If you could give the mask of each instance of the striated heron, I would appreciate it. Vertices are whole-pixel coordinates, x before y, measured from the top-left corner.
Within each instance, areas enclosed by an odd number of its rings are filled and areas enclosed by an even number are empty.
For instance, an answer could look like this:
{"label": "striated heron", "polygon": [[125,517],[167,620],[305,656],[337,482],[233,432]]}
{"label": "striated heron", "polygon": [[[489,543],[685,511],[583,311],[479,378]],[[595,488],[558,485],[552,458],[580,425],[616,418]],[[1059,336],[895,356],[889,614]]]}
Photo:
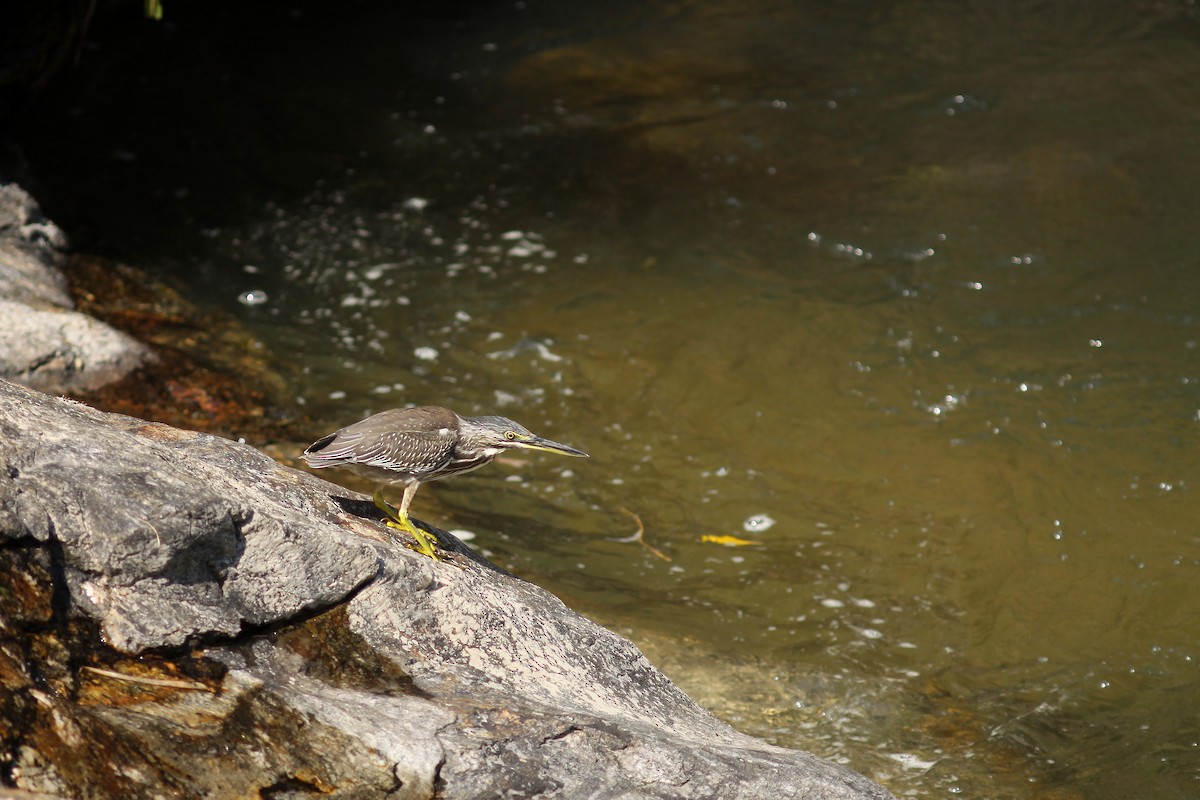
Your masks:
{"label": "striated heron", "polygon": [[[515,421],[499,416],[462,417],[446,408],[427,406],[383,411],[319,439],[304,451],[303,458],[312,468],[345,467],[367,478],[383,482],[373,495],[374,502],[388,517],[387,526],[408,532],[415,538],[419,552],[439,561],[433,538],[413,525],[408,515],[408,508],[421,483],[465,473],[486,465],[502,452],[511,449],[542,450],[570,456],[587,457],[587,452],[537,436]],[[405,487],[399,507],[392,506],[382,497],[385,486],[399,484]]]}

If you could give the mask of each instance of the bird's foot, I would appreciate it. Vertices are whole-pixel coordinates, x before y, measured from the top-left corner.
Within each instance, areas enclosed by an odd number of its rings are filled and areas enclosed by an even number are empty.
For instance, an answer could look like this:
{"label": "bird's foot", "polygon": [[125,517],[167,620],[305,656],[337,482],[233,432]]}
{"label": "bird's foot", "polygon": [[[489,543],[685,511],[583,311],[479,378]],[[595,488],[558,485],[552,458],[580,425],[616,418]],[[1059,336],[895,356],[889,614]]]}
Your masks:
{"label": "bird's foot", "polygon": [[411,549],[439,562],[443,561],[436,547],[436,540],[429,534],[417,528],[408,517],[406,512],[393,506],[383,498],[382,487],[374,492],[373,499],[374,503],[386,516],[385,524],[389,528],[404,531],[413,537],[416,545],[406,545]]}
{"label": "bird's foot", "polygon": [[419,529],[408,520],[398,520],[388,519],[385,524],[389,528],[404,531],[413,537],[415,544],[405,544],[411,549],[439,562],[444,561],[437,548],[435,539],[429,534]]}

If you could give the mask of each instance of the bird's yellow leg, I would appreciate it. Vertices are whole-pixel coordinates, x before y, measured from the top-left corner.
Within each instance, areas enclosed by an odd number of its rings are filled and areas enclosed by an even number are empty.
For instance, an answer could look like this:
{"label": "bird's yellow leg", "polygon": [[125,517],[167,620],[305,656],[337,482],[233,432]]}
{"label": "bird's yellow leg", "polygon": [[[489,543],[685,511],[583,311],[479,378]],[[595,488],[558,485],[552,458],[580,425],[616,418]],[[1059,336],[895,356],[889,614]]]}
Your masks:
{"label": "bird's yellow leg", "polygon": [[390,528],[404,531],[414,538],[416,545],[411,548],[436,561],[442,560],[437,551],[434,538],[414,525],[409,518],[405,508],[395,508],[383,498],[382,487],[373,494],[373,500],[375,504],[388,518],[385,524]]}

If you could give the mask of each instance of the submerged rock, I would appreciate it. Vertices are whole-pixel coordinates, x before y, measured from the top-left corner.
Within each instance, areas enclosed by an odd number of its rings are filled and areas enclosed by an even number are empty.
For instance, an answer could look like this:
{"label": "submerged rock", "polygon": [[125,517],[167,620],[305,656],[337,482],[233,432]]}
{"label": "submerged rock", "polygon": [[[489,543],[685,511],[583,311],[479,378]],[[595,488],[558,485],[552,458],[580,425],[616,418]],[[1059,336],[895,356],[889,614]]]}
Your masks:
{"label": "submerged rock", "polygon": [[475,556],[445,533],[436,532],[453,556],[441,564],[409,551],[388,537],[370,501],[273,461],[246,445],[99,411],[0,380],[0,606],[0,775],[21,789],[79,797],[356,797],[889,798],[885,789],[842,767],[740,735],[694,704],[629,642],[569,610],[559,599]]}

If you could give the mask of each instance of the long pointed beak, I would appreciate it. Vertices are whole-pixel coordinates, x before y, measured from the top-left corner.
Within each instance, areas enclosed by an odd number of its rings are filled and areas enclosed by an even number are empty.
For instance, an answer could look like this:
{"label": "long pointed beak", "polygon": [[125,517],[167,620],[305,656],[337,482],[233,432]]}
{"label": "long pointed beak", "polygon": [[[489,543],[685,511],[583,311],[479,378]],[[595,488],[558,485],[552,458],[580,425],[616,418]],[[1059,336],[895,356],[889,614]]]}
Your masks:
{"label": "long pointed beak", "polygon": [[512,446],[516,448],[545,451],[573,457],[590,457],[587,452],[538,436],[529,440],[513,442]]}

